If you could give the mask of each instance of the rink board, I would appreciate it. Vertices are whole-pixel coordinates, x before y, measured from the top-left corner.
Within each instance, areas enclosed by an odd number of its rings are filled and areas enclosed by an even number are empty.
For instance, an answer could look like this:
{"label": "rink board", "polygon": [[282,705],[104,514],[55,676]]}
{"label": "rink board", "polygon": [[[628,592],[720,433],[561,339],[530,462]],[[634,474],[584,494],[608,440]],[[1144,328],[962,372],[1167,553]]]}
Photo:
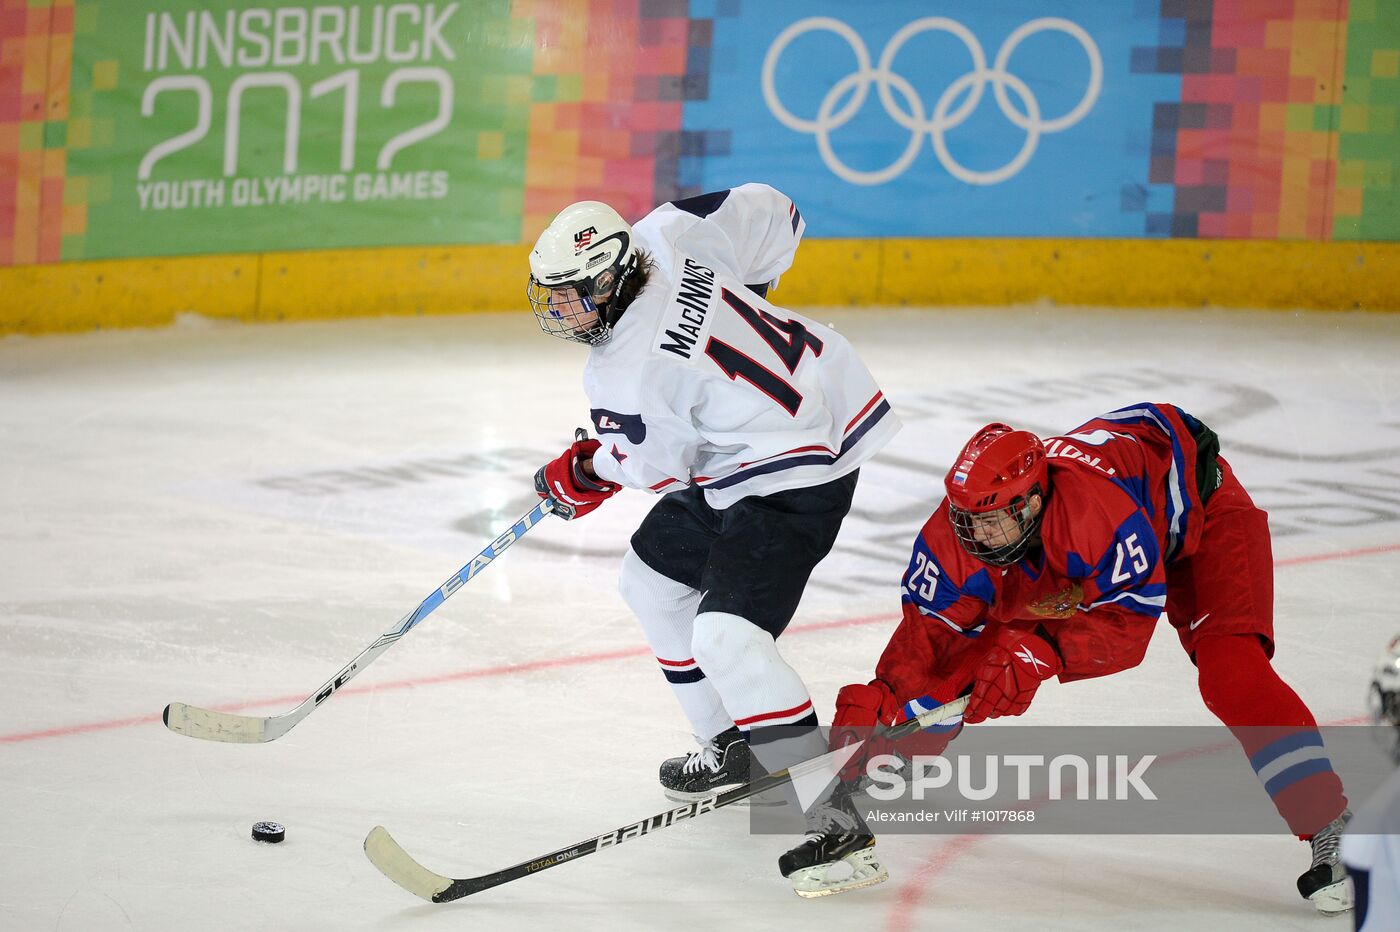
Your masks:
{"label": "rink board", "polygon": [[[1400,243],[1337,242],[1065,239],[812,239],[802,244],[794,268],[783,278],[774,299],[784,305],[979,305],[1048,301],[1056,304],[1146,307],[1232,307],[1400,310]],[[36,333],[169,324],[183,313],[245,322],[496,311],[524,307],[525,245],[478,245],[472,246],[334,250],[57,263],[0,269],[0,333]]]}

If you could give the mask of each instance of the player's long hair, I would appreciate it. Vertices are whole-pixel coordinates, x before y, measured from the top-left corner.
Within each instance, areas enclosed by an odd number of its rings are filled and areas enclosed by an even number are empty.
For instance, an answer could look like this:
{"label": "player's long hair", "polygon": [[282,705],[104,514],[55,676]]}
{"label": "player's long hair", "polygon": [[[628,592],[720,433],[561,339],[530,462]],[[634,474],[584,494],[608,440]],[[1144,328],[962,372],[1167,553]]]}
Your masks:
{"label": "player's long hair", "polygon": [[626,309],[636,298],[649,282],[651,274],[656,266],[653,257],[645,250],[637,249],[633,269],[625,275],[618,287],[616,295],[608,302],[609,324],[614,326]]}

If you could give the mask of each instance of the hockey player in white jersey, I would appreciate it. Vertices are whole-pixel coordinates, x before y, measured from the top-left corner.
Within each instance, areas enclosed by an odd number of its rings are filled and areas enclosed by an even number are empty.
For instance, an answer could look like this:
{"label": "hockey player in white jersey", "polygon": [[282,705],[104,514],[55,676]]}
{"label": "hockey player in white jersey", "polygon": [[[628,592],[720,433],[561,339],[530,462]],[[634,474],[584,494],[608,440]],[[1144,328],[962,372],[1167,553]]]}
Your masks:
{"label": "hockey player in white jersey", "polygon": [[529,300],[544,332],[591,347],[583,378],[597,439],[578,441],[536,475],[538,492],[554,496],[572,516],[583,516],[624,487],[664,493],[632,537],[621,567],[620,592],[639,619],[663,675],[669,680],[699,745],[698,751],[662,762],[659,779],[666,795],[679,801],[702,798],[747,782],[752,752],[768,768],[824,752],[809,691],[774,643],[792,618],[812,569],[829,551],[851,502],[859,468],[898,430],[898,421],[870,373],[841,334],[765,300],[767,292],[790,266],[806,224],[794,203],[771,186],[749,185],[663,204],[632,227],[605,203],[586,201],[566,207],[543,232],[530,255]]}
{"label": "hockey player in white jersey", "polygon": [[[1341,840],[1341,858],[1354,882],[1354,929],[1363,932],[1400,929],[1400,773],[1399,769],[1365,804],[1358,809]],[[1400,768],[1400,636],[1396,636],[1378,659],[1370,691],[1372,721],[1386,729],[1387,751],[1396,765]]]}

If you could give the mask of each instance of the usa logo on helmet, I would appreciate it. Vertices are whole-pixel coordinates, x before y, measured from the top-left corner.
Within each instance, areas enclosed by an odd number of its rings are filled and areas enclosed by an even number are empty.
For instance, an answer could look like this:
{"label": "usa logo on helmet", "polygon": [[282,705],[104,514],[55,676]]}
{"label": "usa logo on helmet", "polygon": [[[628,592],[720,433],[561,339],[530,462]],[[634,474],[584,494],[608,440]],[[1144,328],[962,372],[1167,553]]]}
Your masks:
{"label": "usa logo on helmet", "polygon": [[593,225],[574,234],[575,252],[576,255],[590,246],[593,236],[597,234],[597,229]]}

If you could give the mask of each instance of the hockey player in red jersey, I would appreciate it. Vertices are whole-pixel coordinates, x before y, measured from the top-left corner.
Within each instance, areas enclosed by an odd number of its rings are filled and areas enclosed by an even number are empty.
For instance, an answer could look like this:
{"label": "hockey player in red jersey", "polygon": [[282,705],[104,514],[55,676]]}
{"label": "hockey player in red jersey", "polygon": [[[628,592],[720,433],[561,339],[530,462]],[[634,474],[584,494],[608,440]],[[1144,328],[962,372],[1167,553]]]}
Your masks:
{"label": "hockey player in red jersey", "polygon": [[[970,692],[964,723],[1025,713],[1041,682],[1056,676],[1063,682],[1106,675],[1138,665],[1163,611],[1198,670],[1198,687],[1208,708],[1234,732],[1275,806],[1295,835],[1312,843],[1312,866],[1298,880],[1299,891],[1325,913],[1349,909],[1352,896],[1337,854],[1338,841],[1350,813],[1311,712],[1274,670],[1272,555],[1266,514],[1254,504],[1219,451],[1218,437],[1198,420],[1173,405],[1141,403],[1099,416],[1065,435],[1046,439],[997,423],[981,428],[965,446],[945,478],[946,496],[917,537],[903,583],[903,619],[879,660],[875,681],[845,686],[838,695],[831,742],[843,746],[883,726]],[[874,837],[843,839],[838,827],[788,852],[788,865],[830,863],[829,853],[874,846]],[[850,799],[839,792],[829,809],[851,811]],[[857,763],[880,751],[873,740],[862,747]]]}

